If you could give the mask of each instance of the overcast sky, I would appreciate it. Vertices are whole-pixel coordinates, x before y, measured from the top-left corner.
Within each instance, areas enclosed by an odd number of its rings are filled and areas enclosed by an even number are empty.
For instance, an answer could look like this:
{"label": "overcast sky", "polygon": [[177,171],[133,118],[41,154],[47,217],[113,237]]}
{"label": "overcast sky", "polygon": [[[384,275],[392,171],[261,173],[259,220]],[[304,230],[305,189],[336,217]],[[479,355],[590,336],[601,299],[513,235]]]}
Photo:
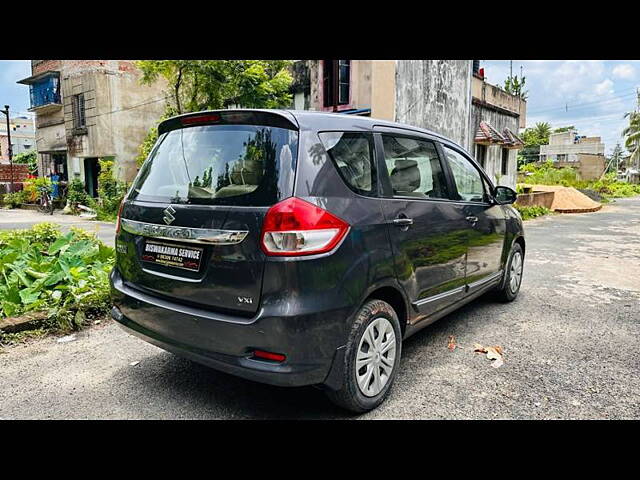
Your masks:
{"label": "overcast sky", "polygon": [[[543,121],[550,123],[554,128],[575,125],[580,135],[601,136],[605,144],[606,152],[610,153],[617,142],[624,143],[620,133],[629,122],[624,117],[624,113],[633,110],[636,105],[635,89],[640,86],[640,61],[549,61],[513,60],[513,73],[519,76],[522,65],[526,82],[525,89],[529,91],[527,106],[527,127]],[[497,61],[481,61],[481,67],[485,67],[485,75],[489,83],[502,86],[509,73],[510,63],[507,59]]]}
{"label": "overcast sky", "polygon": [[[640,86],[640,61],[551,61],[513,60],[513,73],[520,75],[521,65],[526,79],[526,88],[529,92],[527,107],[527,127],[544,120],[555,128],[574,124],[581,135],[602,136],[608,154],[618,141],[622,142],[621,132],[627,123],[623,113],[633,110],[636,103],[635,88]],[[30,75],[30,61],[0,61],[0,107],[9,104],[14,112],[26,112],[29,107],[28,87],[15,82]],[[481,61],[488,82],[501,86],[509,73],[510,62],[506,60]]]}

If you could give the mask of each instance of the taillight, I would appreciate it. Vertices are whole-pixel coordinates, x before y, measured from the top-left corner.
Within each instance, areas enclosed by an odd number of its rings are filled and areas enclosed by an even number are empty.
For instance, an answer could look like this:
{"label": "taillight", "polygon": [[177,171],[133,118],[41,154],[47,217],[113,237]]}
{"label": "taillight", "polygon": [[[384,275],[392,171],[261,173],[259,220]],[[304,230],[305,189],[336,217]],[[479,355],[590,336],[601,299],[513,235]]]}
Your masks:
{"label": "taillight", "polygon": [[272,256],[293,256],[319,254],[332,250],[344,237],[348,231],[349,224],[325,210],[310,203],[295,197],[291,197],[269,208],[263,223],[261,239],[261,247],[266,254]]}
{"label": "taillight", "polygon": [[120,204],[117,216],[116,229],[116,233],[117,235],[120,231],[121,227],[121,218],[122,212],[124,205],[124,200],[122,200]]}
{"label": "taillight", "polygon": [[286,359],[286,355],[260,350],[255,350],[253,353],[254,357],[264,359],[270,360],[278,362],[282,362]]}
{"label": "taillight", "polygon": [[221,119],[220,115],[216,114],[205,114],[203,115],[190,116],[181,118],[181,123],[184,125],[204,124],[211,123],[218,123]]}

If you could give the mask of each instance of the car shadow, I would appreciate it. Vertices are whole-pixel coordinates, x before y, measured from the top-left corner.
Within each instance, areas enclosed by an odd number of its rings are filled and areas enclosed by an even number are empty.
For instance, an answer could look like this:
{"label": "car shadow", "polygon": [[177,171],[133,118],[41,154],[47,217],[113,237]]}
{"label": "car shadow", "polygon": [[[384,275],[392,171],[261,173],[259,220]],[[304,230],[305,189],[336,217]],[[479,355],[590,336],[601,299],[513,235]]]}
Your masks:
{"label": "car shadow", "polygon": [[[137,366],[122,369],[118,372],[119,380],[128,384],[127,391],[138,391],[141,402],[138,406],[140,416],[147,418],[243,419],[354,419],[359,417],[332,404],[318,387],[298,387],[292,388],[272,386],[247,380],[224,373],[160,350],[157,355],[148,357]],[[403,364],[419,362],[425,348],[447,348],[440,344],[452,330],[471,328],[469,322],[482,321],[482,317],[490,317],[494,302],[483,296],[422,329],[403,343],[403,355],[398,376],[411,375],[403,370]],[[430,362],[442,361],[436,356],[430,358]],[[128,408],[136,408],[131,402]],[[389,400],[393,402],[393,391]],[[145,399],[154,399],[148,403]]]}

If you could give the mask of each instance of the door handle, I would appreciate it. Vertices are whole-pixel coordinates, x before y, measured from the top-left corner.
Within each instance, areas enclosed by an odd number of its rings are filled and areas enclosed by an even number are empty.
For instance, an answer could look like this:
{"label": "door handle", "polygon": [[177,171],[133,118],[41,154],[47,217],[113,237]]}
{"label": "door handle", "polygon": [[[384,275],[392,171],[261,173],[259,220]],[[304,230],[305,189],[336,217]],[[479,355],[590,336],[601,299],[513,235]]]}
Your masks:
{"label": "door handle", "polygon": [[408,226],[413,224],[413,218],[402,217],[401,218],[397,218],[393,220],[393,223],[398,226]]}
{"label": "door handle", "polygon": [[467,216],[466,219],[468,221],[471,223],[477,223],[478,221],[478,217],[476,216]]}

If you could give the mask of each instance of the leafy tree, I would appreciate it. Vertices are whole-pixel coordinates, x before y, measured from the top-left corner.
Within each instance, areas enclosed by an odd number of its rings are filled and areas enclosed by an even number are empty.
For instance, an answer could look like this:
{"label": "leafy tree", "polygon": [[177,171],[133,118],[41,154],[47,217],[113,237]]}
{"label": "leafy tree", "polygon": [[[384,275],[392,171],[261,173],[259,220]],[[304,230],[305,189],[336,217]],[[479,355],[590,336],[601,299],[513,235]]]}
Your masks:
{"label": "leafy tree", "polygon": [[608,164],[607,172],[616,172],[620,165],[623,160],[623,150],[620,144],[621,143],[617,143],[611,155],[607,160]]}
{"label": "leafy tree", "polygon": [[528,96],[528,91],[524,90],[524,87],[526,82],[526,78],[524,75],[520,80],[516,74],[515,76],[508,76],[504,84],[504,90],[508,93],[519,97],[523,100],[526,100]]}
{"label": "leafy tree", "polygon": [[551,133],[551,126],[546,122],[537,122],[534,127],[525,128],[525,131],[520,136],[524,143],[523,149],[519,152],[518,159],[518,165],[521,166],[533,162],[539,161],[540,145],[544,145],[549,143],[549,137]]}
{"label": "leafy tree", "polygon": [[29,173],[33,174],[37,173],[37,152],[33,150],[22,152],[16,155],[13,159],[13,164],[27,164],[29,169]]}
{"label": "leafy tree", "polygon": [[[159,78],[164,78],[168,86],[167,94],[168,102],[162,120],[173,115],[196,111],[227,108],[236,105],[247,108],[280,108],[290,106],[292,99],[289,89],[293,79],[289,69],[292,62],[285,60],[145,60],[136,62],[142,73],[141,83],[146,84],[153,83]],[[141,146],[136,160],[139,166],[149,154],[157,139],[157,129],[152,127]]]}

